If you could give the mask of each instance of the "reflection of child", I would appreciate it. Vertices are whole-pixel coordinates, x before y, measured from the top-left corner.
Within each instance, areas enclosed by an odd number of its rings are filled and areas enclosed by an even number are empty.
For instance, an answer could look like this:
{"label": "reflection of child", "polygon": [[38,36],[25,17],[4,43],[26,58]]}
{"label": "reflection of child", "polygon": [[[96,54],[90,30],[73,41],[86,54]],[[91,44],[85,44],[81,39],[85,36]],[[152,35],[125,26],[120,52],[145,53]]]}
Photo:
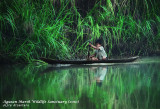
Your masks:
{"label": "reflection of child", "polygon": [[[97,51],[94,52],[96,53],[90,56],[91,60],[105,60],[107,57],[107,55],[102,45],[101,44],[101,40],[97,40],[96,42],[96,46],[95,46],[90,43],[88,44]],[[96,56],[96,57],[95,58],[95,56]]]}
{"label": "reflection of child", "polygon": [[98,67],[96,72],[95,75],[97,82],[102,82],[104,79],[107,72],[107,68],[105,67],[106,68],[102,67]]}
{"label": "reflection of child", "polygon": [[102,86],[102,82],[105,78],[105,76],[107,72],[107,68],[105,67],[98,67],[96,70],[95,74],[96,82],[97,86]]}
{"label": "reflection of child", "polygon": [[102,84],[102,82],[105,78],[105,76],[107,72],[107,67],[91,67],[91,69],[94,73],[95,71],[94,76],[96,80],[96,84],[99,86],[103,85]]}

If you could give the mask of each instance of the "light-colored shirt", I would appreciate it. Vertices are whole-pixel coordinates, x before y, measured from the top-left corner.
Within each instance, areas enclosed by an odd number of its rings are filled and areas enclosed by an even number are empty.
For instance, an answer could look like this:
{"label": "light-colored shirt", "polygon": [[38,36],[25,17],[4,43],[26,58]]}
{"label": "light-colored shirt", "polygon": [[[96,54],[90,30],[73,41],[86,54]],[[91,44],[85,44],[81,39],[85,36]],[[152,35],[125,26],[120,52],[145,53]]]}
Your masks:
{"label": "light-colored shirt", "polygon": [[107,55],[102,45],[101,47],[100,45],[99,50],[98,48],[95,52],[96,56],[99,60],[103,60],[102,59],[107,57]]}

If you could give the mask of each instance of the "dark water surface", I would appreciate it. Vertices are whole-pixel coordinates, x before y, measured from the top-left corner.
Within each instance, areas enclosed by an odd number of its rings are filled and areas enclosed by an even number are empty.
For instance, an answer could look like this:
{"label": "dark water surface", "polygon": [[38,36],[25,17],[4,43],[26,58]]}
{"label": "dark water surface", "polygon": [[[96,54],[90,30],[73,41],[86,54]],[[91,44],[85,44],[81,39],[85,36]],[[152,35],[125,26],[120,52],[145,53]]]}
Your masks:
{"label": "dark water surface", "polygon": [[142,58],[133,63],[114,65],[87,65],[79,66],[81,65],[73,66],[60,66],[56,67],[54,66],[34,64],[30,65],[9,65],[1,66],[0,69],[1,82],[0,88],[1,108],[8,108],[12,109],[16,108],[37,109],[96,109],[160,109],[160,57],[149,57],[145,58]]}

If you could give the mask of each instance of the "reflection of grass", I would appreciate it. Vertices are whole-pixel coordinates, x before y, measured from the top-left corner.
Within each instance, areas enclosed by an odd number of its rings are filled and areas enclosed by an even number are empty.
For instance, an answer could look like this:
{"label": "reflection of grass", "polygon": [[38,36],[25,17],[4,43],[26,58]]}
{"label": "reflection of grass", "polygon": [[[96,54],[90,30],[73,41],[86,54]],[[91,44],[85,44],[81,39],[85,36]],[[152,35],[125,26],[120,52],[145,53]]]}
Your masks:
{"label": "reflection of grass", "polygon": [[[49,73],[39,74],[39,72],[45,69],[42,67],[38,69],[32,66],[12,70],[9,74],[8,71],[2,73],[1,84],[2,84],[1,89],[1,98],[8,100],[20,100],[18,99],[27,100],[46,100],[46,101],[50,100],[55,101],[57,100],[62,101],[75,100],[79,100],[79,104],[50,104],[48,103],[43,105],[41,104],[30,104],[30,108],[68,108],[66,109],[77,108],[79,109],[84,108],[94,108],[98,109],[103,108],[112,109],[114,108],[119,109],[123,108],[124,109],[143,109],[141,108],[150,109],[152,106],[154,109],[158,108],[158,100],[160,88],[159,88],[158,84],[160,81],[160,77],[158,67],[160,65],[156,64],[153,66],[148,64],[144,65],[137,65],[137,67],[132,66],[118,66],[120,67],[112,66],[108,67],[108,71],[105,79],[102,84],[102,87],[97,87],[95,78],[94,71],[89,68],[75,68],[64,70],[56,70]],[[142,69],[145,67],[146,69]],[[156,77],[153,76],[156,75]]]}

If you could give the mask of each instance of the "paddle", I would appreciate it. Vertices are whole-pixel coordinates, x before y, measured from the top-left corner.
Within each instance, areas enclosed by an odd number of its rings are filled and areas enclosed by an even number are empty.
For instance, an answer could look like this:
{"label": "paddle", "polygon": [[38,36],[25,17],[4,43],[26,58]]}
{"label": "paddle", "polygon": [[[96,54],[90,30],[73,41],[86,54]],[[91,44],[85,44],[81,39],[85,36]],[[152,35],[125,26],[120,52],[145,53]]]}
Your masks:
{"label": "paddle", "polygon": [[[89,59],[90,53],[90,45],[88,45],[88,60],[91,60]],[[91,43],[90,40],[89,43]]]}

